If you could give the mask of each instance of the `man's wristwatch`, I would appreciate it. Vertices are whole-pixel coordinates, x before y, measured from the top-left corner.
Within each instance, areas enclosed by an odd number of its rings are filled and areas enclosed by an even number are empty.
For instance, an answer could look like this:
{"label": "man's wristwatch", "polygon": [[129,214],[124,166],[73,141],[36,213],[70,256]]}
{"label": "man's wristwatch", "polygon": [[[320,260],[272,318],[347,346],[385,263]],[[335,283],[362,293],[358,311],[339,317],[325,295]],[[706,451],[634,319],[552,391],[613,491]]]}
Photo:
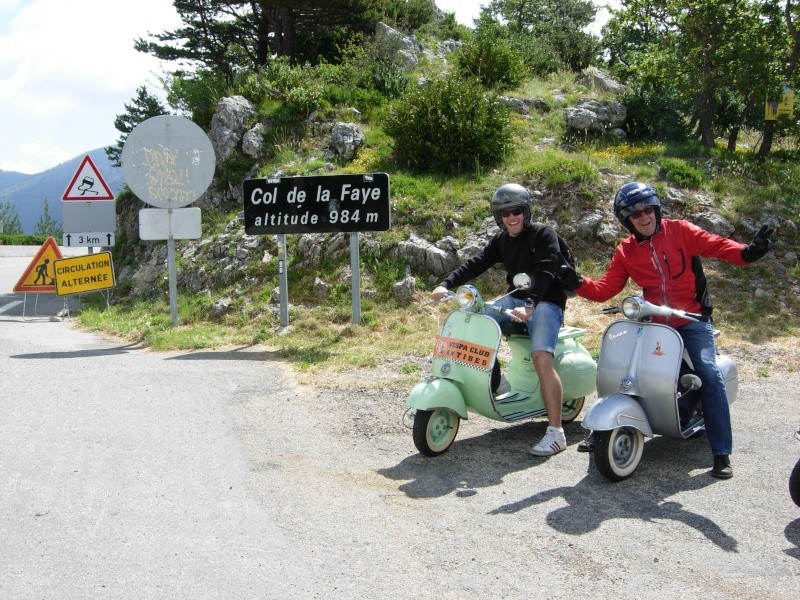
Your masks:
{"label": "man's wristwatch", "polygon": [[525,302],[525,307],[533,309],[535,307],[535,303],[534,302],[531,298],[527,298]]}

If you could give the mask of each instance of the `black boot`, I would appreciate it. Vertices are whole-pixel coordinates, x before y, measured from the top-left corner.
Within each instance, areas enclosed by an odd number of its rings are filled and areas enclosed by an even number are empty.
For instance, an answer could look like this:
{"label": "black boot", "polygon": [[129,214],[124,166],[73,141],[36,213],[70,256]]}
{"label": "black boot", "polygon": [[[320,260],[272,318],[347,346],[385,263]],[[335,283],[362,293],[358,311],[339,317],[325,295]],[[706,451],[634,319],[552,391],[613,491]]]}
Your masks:
{"label": "black boot", "polygon": [[712,477],[723,479],[728,479],[733,477],[733,472],[730,463],[729,455],[715,455],[713,467],[711,473]]}

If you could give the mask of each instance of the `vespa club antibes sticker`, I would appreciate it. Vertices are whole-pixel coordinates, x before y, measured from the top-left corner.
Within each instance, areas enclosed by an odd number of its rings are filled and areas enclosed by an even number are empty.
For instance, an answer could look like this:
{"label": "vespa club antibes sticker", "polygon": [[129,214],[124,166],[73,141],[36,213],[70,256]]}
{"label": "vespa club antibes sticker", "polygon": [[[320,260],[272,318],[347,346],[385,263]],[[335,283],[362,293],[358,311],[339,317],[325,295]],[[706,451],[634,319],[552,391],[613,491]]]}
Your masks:
{"label": "vespa club antibes sticker", "polygon": [[436,341],[433,354],[434,358],[438,358],[450,361],[481,370],[488,371],[491,367],[495,351],[493,348],[468,342],[454,338],[439,336]]}

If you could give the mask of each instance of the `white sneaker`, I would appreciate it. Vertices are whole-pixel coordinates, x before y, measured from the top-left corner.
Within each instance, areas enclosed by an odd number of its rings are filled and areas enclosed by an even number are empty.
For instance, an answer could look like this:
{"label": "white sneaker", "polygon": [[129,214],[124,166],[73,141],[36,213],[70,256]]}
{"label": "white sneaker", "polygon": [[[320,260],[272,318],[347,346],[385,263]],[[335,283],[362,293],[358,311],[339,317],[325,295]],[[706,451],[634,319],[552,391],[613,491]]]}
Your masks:
{"label": "white sneaker", "polygon": [[567,444],[563,428],[557,428],[552,426],[548,426],[546,433],[540,442],[530,450],[530,454],[537,456],[550,456],[566,449]]}

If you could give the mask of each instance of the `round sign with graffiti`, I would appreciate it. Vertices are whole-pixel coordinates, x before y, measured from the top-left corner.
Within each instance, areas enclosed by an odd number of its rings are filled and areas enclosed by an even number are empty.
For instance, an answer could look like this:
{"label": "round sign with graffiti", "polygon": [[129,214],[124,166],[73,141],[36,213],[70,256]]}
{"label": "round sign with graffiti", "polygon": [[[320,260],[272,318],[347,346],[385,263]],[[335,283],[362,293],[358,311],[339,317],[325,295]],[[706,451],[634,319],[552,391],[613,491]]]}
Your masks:
{"label": "round sign with graffiti", "polygon": [[196,200],[207,190],[214,176],[216,160],[212,145],[206,133],[191,120],[173,115],[161,115],[145,120],[134,128],[128,136],[122,149],[121,162],[126,182],[133,192],[145,203],[158,208],[179,208],[190,204]]}

